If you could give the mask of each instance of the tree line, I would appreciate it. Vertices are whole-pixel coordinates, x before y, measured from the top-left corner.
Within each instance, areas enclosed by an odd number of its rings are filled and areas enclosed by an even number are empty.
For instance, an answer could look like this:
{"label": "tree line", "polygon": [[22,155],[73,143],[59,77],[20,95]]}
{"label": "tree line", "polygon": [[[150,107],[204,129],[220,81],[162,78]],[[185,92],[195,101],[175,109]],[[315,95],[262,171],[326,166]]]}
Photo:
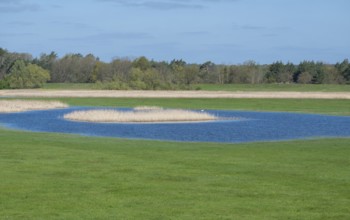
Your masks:
{"label": "tree line", "polygon": [[118,58],[114,59],[110,62],[104,62],[94,55],[90,54],[84,56],[80,54],[67,54],[60,58],[54,51],[48,54],[44,53],[39,56],[34,58],[31,54],[23,53],[10,52],[4,49],[0,48],[0,88],[37,88],[42,86],[45,82],[58,83],[97,83],[101,88],[108,89],[139,89],[146,90],[169,89],[191,89],[194,84],[204,83],[211,84],[247,84],[280,83],[321,84],[350,84],[350,64],[348,58],[335,64],[327,64],[322,62],[308,61],[301,62],[297,65],[292,63],[285,63],[278,61],[268,65],[260,65],[253,61],[247,61],[242,64],[234,65],[230,65],[216,64],[210,61],[200,64],[188,63],[183,60],[177,60],[175,59],[170,62],[150,60],[143,56],[136,59]]}

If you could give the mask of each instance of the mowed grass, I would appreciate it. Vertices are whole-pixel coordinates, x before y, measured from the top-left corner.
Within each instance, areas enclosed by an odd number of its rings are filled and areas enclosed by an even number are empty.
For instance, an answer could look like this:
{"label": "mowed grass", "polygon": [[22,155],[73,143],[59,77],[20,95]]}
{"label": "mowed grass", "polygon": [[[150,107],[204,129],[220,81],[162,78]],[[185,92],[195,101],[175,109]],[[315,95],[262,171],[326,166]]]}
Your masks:
{"label": "mowed grass", "polygon": [[56,134],[21,132],[0,129],[0,219],[225,219],[350,219],[350,156],[349,139],[329,139],[302,141],[238,144],[186,143],[126,140],[107,138],[96,138]]}
{"label": "mowed grass", "polygon": [[333,100],[305,99],[227,99],[223,98],[213,99],[182,98],[52,98],[43,100],[58,100],[71,105],[80,106],[101,106],[124,107],[149,106],[158,106],[168,108],[199,109],[210,109],[233,110],[269,111],[280,111],[295,112],[316,113],[338,115],[350,115],[350,101],[348,100],[337,99]]}
{"label": "mowed grass", "polygon": [[[322,84],[195,84],[192,86],[194,89],[198,89],[210,91],[270,91],[286,91],[309,92],[350,92],[350,85]],[[62,90],[66,89],[73,90],[90,90],[99,89],[99,85],[92,83],[46,83],[43,88],[46,89]]]}
{"label": "mowed grass", "polygon": [[[187,143],[99,138],[57,134],[12,131],[0,128],[0,219],[250,219],[350,219],[350,139],[325,139],[302,141],[252,143],[244,144]],[[136,99],[96,98],[64,98],[55,100],[64,101],[71,105],[133,107],[142,105],[197,109],[231,109],[250,110],[312,112],[343,115],[350,115],[350,102],[346,100],[238,99]]]}
{"label": "mowed grass", "polygon": [[201,90],[214,91],[255,91],[253,92],[260,91],[283,91],[288,92],[286,91],[303,92],[350,92],[350,85],[325,84],[198,84],[193,87],[200,88]]}
{"label": "mowed grass", "polygon": [[98,86],[96,84],[92,83],[45,83],[43,87],[43,89],[56,90],[93,90],[98,89]]}

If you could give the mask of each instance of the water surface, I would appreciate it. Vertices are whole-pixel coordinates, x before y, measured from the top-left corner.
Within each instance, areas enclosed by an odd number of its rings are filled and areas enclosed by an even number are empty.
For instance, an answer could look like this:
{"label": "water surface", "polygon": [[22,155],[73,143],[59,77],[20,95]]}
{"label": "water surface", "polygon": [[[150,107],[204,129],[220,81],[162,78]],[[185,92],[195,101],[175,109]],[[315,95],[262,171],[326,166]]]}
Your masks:
{"label": "water surface", "polygon": [[[76,107],[66,109],[35,111],[31,111],[20,113],[12,113],[0,114],[0,122],[3,126],[15,129],[42,132],[53,132],[75,134],[90,136],[129,138],[160,140],[202,142],[226,142],[230,143],[264,141],[272,141],[302,139],[325,137],[350,137],[350,116],[333,116],[313,114],[305,114],[274,112],[225,111],[214,110],[206,111],[212,114],[222,117],[229,118],[240,118],[237,120],[225,120],[208,122],[188,123],[97,123],[70,121],[63,119],[63,115],[70,112],[78,110],[99,109],[102,108]],[[129,110],[127,109],[118,109],[121,110]]]}

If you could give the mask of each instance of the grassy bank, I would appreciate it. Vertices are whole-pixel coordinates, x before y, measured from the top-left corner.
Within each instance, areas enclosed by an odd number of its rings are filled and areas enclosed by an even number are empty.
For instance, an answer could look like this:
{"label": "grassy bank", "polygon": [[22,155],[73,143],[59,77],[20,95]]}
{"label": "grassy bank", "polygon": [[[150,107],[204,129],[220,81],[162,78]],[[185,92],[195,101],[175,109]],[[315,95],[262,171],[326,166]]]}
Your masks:
{"label": "grassy bank", "polygon": [[308,92],[350,92],[350,85],[343,85],[321,84],[222,84],[224,85],[218,84],[198,84],[194,86],[202,90],[213,91],[285,91]]}
{"label": "grassy bank", "polygon": [[[326,139],[303,141],[255,143],[243,144],[190,143],[125,140],[121,139],[84,137],[71,135],[11,131],[0,128],[0,219],[200,219],[350,219],[350,213],[350,178],[349,139]],[[56,98],[71,105],[133,107],[142,105],[197,109],[224,109],[270,111],[287,111],[350,115],[350,100],[303,100],[281,99],[203,99],[87,98]]]}
{"label": "grassy bank", "polygon": [[177,143],[148,141],[138,141],[102,138],[94,138],[55,134],[46,134],[0,130],[0,219],[346,219],[350,218],[350,191],[349,184],[350,180],[349,139],[332,139],[305,141],[264,143],[238,144]]}
{"label": "grassy bank", "polygon": [[172,108],[197,109],[211,109],[234,110],[270,111],[283,111],[296,112],[317,113],[337,115],[350,115],[350,100],[327,100],[305,99],[227,99],[223,98],[217,99],[213,99],[175,98],[54,98],[52,99],[43,99],[46,100],[59,100],[71,105],[84,106],[102,106],[125,107],[133,107],[146,105],[147,106],[158,106]]}
{"label": "grassy bank", "polygon": [[45,85],[44,83],[43,89],[61,90],[93,90],[98,89],[97,84],[93,83],[46,83]]}
{"label": "grassy bank", "polygon": [[[222,84],[224,85],[218,84],[194,84],[192,89],[198,89],[210,91],[286,91],[309,92],[350,92],[350,85],[343,85],[321,84]],[[44,85],[44,89],[67,90],[90,90],[99,89],[99,85],[92,83],[47,83]]]}

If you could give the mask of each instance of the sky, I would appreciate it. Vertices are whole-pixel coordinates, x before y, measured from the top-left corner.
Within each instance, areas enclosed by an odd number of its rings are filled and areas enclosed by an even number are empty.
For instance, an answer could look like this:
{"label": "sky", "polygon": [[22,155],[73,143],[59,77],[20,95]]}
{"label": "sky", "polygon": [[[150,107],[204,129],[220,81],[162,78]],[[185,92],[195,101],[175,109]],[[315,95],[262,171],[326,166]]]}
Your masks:
{"label": "sky", "polygon": [[43,53],[55,52],[61,57],[68,53],[93,54],[102,60],[108,62],[116,58],[136,58],[142,56],[158,61],[170,61],[174,59],[182,59],[189,63],[203,63],[209,60],[218,64],[239,64],[249,60],[262,64],[269,64],[277,61],[298,63],[305,60],[321,61],[327,63],[336,63],[350,57],[350,0],[344,0],[59,0],[0,0],[0,47],[12,52],[24,52],[29,53],[36,57]]}

